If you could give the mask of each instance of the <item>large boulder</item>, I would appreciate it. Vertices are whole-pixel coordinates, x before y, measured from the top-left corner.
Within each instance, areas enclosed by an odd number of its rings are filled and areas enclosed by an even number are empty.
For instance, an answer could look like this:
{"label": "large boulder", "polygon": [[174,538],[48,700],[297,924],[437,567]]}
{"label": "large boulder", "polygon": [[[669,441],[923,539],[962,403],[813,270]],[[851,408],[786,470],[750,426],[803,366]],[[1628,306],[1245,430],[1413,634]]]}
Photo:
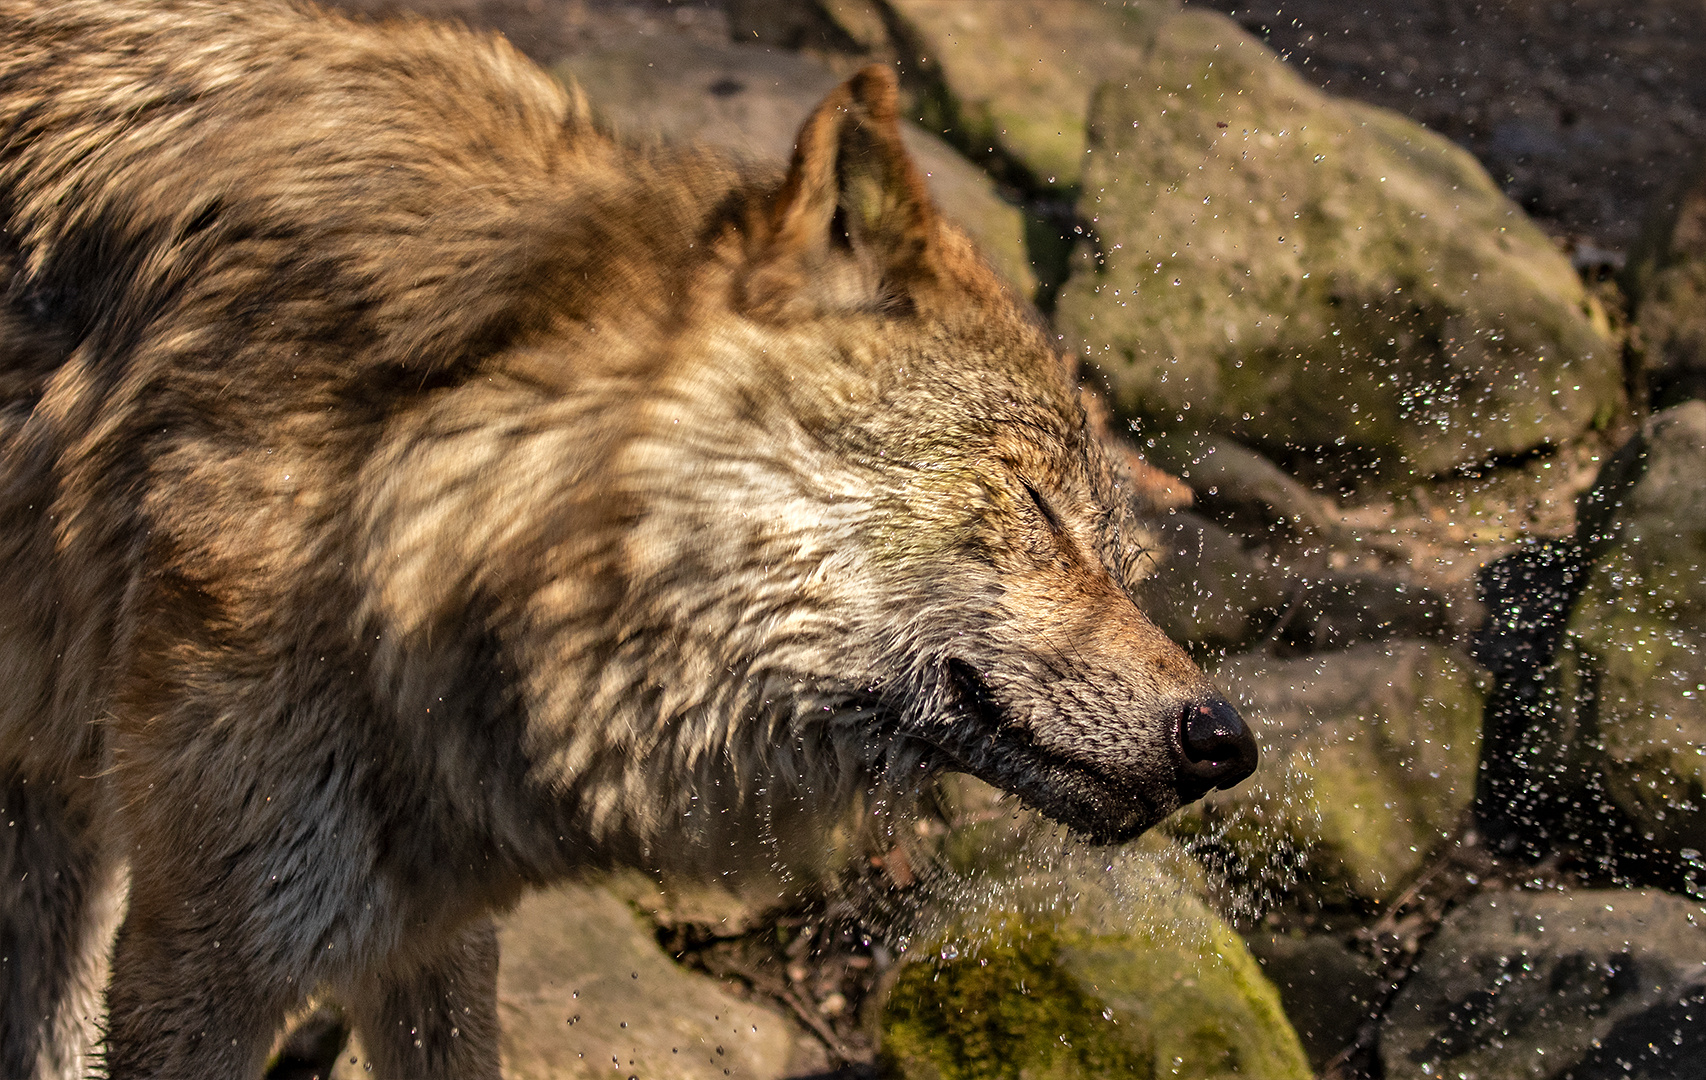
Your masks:
{"label": "large boulder", "polygon": [[[840,81],[838,73],[811,57],[750,45],[715,45],[684,35],[634,33],[602,35],[561,61],[553,72],[583,89],[596,114],[619,132],[635,138],[701,142],[780,164],[792,153],[796,131],[814,105]],[[1027,299],[1037,287],[1025,243],[1025,221],[1021,210],[1001,198],[992,180],[941,139],[910,122],[902,130],[907,147],[926,176],[933,197],[949,217],[968,231],[995,268]]]}
{"label": "large boulder", "polygon": [[1017,834],[1010,812],[984,822],[960,858],[983,863],[983,876],[972,876],[962,899],[999,897],[997,911],[973,901],[964,925],[915,944],[913,954],[927,957],[903,966],[878,1018],[884,1056],[894,1073],[909,1080],[965,1080],[1110,1076],[1308,1078],[1309,1066],[1275,993],[1241,939],[1203,900],[1187,855],[1151,839],[1144,854],[1124,852],[1093,858],[1077,873],[1070,857],[1041,868],[1032,881],[1023,880],[1026,861],[1010,839]]}
{"label": "large boulder", "polygon": [[1264,852],[1283,859],[1291,849],[1303,852],[1310,888],[1329,901],[1388,899],[1403,887],[1452,834],[1474,797],[1483,692],[1478,672],[1458,651],[1431,643],[1400,639],[1286,660],[1255,653],[1232,657],[1215,669],[1216,680],[1253,723],[1264,752],[1258,775],[1235,790],[1211,794],[1200,814],[1181,817],[1177,827],[1189,830],[1202,820],[1261,864]]}
{"label": "large boulder", "polygon": [[1706,851],[1706,640],[1706,484],[1706,403],[1695,401],[1653,416],[1643,430],[1646,470],[1621,500],[1609,539],[1571,613],[1551,683],[1563,710],[1553,750],[1572,766],[1578,787],[1594,788],[1641,828],[1641,838],[1672,851]]}
{"label": "large boulder", "polygon": [[1340,448],[1391,475],[1442,473],[1566,442],[1615,416],[1623,405],[1620,349],[1565,258],[1462,148],[1392,112],[1324,95],[1229,19],[1189,9],[1161,23],[1139,63],[1107,73],[1090,109],[1080,216],[1092,222],[1098,241],[1082,258],[1058,300],[1057,326],[1107,382],[1117,411],[1152,421],[1218,431],[1293,456],[1311,447]]}
{"label": "large boulder", "polygon": [[1448,915],[1385,1016],[1378,1050],[1387,1080],[1565,1080],[1609,1080],[1613,1077],[1668,1080],[1700,1076],[1706,1051],[1706,911],[1698,902],[1653,891],[1586,890],[1575,893],[1489,891]]}

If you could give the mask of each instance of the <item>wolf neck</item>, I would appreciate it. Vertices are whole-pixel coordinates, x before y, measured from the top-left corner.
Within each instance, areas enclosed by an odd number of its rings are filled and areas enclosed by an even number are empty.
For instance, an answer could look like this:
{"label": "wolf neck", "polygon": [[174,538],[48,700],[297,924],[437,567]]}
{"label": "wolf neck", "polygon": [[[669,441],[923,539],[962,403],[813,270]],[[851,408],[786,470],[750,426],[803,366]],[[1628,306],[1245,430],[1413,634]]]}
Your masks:
{"label": "wolf neck", "polygon": [[[650,392],[626,408],[630,425],[601,479],[599,498],[620,509],[614,519],[588,519],[592,531],[611,537],[599,574],[617,586],[604,593],[604,610],[559,627],[551,646],[561,652],[528,665],[535,732],[542,738],[542,774],[579,790],[589,830],[640,840],[693,823],[710,829],[711,818],[761,820],[773,835],[786,831],[781,819],[830,815],[870,785],[880,672],[874,655],[859,655],[852,643],[871,641],[870,597],[850,592],[847,584],[866,580],[866,532],[883,479],[827,448],[820,426],[835,423],[833,400],[871,392],[858,363],[817,334],[791,336],[729,315],[691,326],[678,336]],[[553,598],[540,593],[538,619],[551,618]]]}
{"label": "wolf neck", "polygon": [[[404,643],[438,640],[471,609],[485,613],[516,674],[512,691],[526,720],[530,789],[561,807],[568,826],[614,857],[675,861],[692,852],[660,850],[654,838],[738,817],[774,837],[787,832],[786,821],[830,813],[869,787],[879,672],[874,658],[849,651],[849,643],[873,640],[868,597],[848,593],[846,583],[861,581],[872,501],[885,481],[873,468],[828,450],[820,427],[835,423],[836,403],[873,393],[860,360],[819,333],[798,337],[731,317],[691,321],[653,357],[616,370],[597,364],[568,391],[504,375],[447,390],[433,403],[398,420],[373,465],[377,475],[410,476],[414,484],[361,486],[385,494],[363,510],[373,535],[371,615]],[[543,344],[517,365],[531,371],[551,361]],[[826,670],[847,676],[830,685],[820,678]]]}

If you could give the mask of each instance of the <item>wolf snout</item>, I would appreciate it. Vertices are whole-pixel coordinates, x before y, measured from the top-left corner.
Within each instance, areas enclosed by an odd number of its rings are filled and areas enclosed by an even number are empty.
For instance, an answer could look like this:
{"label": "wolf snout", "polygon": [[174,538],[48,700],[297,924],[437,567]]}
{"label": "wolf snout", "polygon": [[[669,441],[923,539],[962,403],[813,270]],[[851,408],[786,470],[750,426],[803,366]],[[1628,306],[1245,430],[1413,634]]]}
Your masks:
{"label": "wolf snout", "polygon": [[1185,707],[1179,721],[1178,742],[1180,750],[1182,778],[1201,786],[1203,794],[1215,788],[1230,788],[1250,776],[1255,770],[1260,754],[1253,734],[1234,708],[1221,698],[1192,702]]}

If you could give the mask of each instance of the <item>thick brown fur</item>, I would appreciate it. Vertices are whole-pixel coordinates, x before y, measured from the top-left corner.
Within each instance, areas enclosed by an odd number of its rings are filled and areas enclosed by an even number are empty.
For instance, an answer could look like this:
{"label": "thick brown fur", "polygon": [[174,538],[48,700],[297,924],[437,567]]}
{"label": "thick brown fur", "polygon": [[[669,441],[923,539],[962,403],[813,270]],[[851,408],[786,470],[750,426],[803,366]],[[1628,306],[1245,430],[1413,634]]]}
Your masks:
{"label": "thick brown fur", "polygon": [[721,869],[757,834],[782,859],[792,836],[852,799],[898,797],[943,767],[973,771],[1095,838],[1127,838],[1246,766],[1248,735],[1227,735],[1227,761],[1180,749],[1181,715],[1230,715],[1200,672],[1130,601],[1143,556],[1127,497],[1045,335],[933,206],[899,142],[893,77],[871,68],[835,92],[807,122],[785,175],[697,151],[628,148],[596,131],[583,106],[500,41],[418,22],[380,28],[266,0],[0,0],[0,773],[8,832],[0,843],[0,1074],[69,1076],[88,1066],[108,932],[129,869],[96,1062],[112,1076],[255,1076],[281,1017],[317,989],[344,998],[382,1074],[413,1077],[496,1075],[495,948],[489,917],[527,886],[603,865]]}

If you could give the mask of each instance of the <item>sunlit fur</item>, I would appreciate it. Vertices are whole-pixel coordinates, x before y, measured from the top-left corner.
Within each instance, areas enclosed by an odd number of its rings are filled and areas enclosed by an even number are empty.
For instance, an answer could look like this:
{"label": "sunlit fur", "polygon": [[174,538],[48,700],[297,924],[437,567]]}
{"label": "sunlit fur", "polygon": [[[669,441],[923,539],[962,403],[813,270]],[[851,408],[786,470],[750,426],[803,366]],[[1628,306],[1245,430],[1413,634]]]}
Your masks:
{"label": "sunlit fur", "polygon": [[422,23],[378,28],[272,2],[0,1],[0,476],[0,790],[32,839],[6,839],[0,938],[35,942],[0,971],[0,1074],[72,1075],[82,1069],[108,917],[125,867],[130,899],[113,955],[104,1067],[113,1075],[254,1076],[280,1017],[318,986],[344,996],[382,1073],[495,1075],[494,949],[488,917],[530,884],[610,864],[712,870],[797,856],[811,832],[858,799],[898,799],[939,768],[968,768],[1092,836],[1129,837],[1200,791],[1176,778],[1174,732],[1181,707],[1212,690],[1128,597],[1146,557],[1123,491],[1045,334],[931,205],[898,140],[893,77],[868,70],[834,93],[807,124],[785,176],[695,150],[631,149],[596,131],[581,103],[501,43]]}

